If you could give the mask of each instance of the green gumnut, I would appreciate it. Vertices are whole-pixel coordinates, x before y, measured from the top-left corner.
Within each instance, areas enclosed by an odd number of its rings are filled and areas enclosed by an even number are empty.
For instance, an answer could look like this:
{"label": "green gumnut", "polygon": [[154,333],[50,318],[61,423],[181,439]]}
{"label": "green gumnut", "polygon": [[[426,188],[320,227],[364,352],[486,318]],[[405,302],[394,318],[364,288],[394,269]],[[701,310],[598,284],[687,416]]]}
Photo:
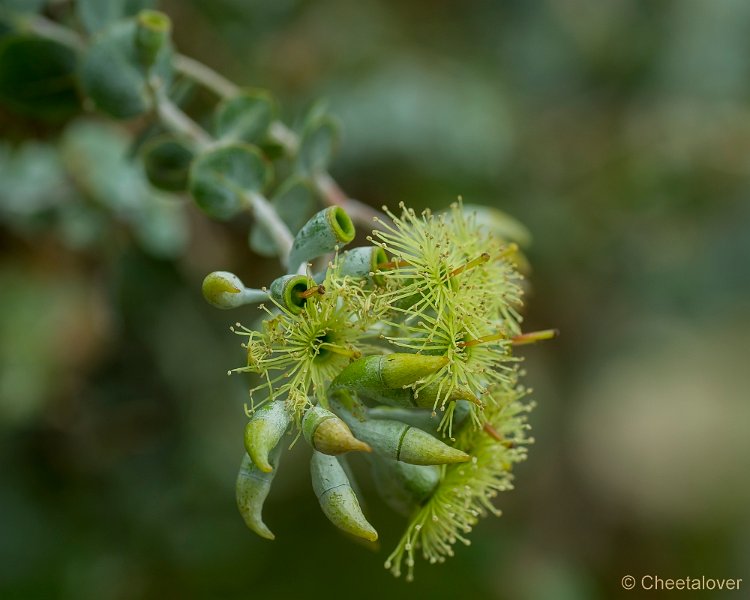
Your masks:
{"label": "green gumnut", "polygon": [[382,286],[385,282],[385,277],[381,274],[376,274],[379,265],[388,261],[387,255],[382,248],[375,246],[366,246],[354,248],[343,253],[339,261],[341,275],[345,275],[358,278],[367,278],[373,281],[377,285]]}
{"label": "green gumnut", "polygon": [[270,287],[270,295],[277,303],[293,314],[299,314],[304,308],[308,298],[305,294],[313,287],[316,294],[325,293],[325,288],[321,285],[316,285],[311,279],[304,275],[285,275],[273,281]]}
{"label": "green gumnut", "polygon": [[282,448],[279,444],[272,452],[269,459],[272,469],[268,472],[261,471],[253,462],[248,455],[244,454],[236,482],[236,500],[239,511],[247,526],[258,535],[266,539],[272,540],[276,538],[262,520],[262,510],[278,468]]}
{"label": "green gumnut", "polygon": [[377,540],[378,536],[377,532],[363,515],[356,495],[342,466],[336,457],[314,451],[311,461],[311,476],[313,488],[322,510],[326,516],[335,526],[352,535],[371,541]]}
{"label": "green gumnut", "polygon": [[272,174],[271,166],[266,162],[257,148],[243,143],[230,143],[208,149],[195,158],[190,168],[188,180],[188,186],[191,194],[199,207],[211,217],[222,220],[228,220],[250,205],[246,194],[261,193],[270,181]]}
{"label": "green gumnut", "polygon": [[340,206],[331,206],[316,213],[300,230],[295,237],[289,258],[289,267],[295,270],[302,264],[327,253],[335,251],[337,247],[348,244],[355,238],[355,228],[348,214]]}
{"label": "green gumnut", "polygon": [[395,511],[404,516],[409,516],[415,508],[421,505],[432,495],[440,480],[440,467],[433,465],[414,465],[371,454],[368,458],[370,460],[373,477],[378,492],[385,502]]}
{"label": "green gumnut", "polygon": [[152,185],[159,189],[172,192],[187,190],[189,169],[194,156],[193,152],[190,147],[180,140],[170,135],[161,135],[148,140],[141,149],[141,153],[147,177]]}
{"label": "green gumnut", "polygon": [[271,472],[273,468],[270,458],[272,452],[279,444],[282,437],[292,420],[283,401],[270,401],[253,414],[246,426],[244,434],[244,442],[247,453],[260,471],[265,472]]}
{"label": "green gumnut", "polygon": [[444,443],[426,432],[407,424],[396,421],[371,419],[363,421],[351,418],[347,419],[346,415],[342,415],[357,438],[371,446],[374,452],[391,459],[417,465],[434,465],[458,463],[470,460],[469,455]]}
{"label": "green gumnut", "polygon": [[214,119],[216,136],[225,140],[259,144],[265,140],[268,131],[277,114],[277,106],[270,93],[262,90],[245,90],[238,95],[225,100],[219,104],[216,110]]}
{"label": "green gumnut", "polygon": [[165,85],[171,77],[171,49],[167,43],[159,51],[152,64],[144,65],[138,43],[138,33],[139,29],[136,19],[127,19],[115,23],[94,37],[93,41],[84,54],[81,67],[80,78],[82,89],[100,110],[116,118],[123,119],[132,118],[153,108],[148,79],[150,75],[156,75]]}

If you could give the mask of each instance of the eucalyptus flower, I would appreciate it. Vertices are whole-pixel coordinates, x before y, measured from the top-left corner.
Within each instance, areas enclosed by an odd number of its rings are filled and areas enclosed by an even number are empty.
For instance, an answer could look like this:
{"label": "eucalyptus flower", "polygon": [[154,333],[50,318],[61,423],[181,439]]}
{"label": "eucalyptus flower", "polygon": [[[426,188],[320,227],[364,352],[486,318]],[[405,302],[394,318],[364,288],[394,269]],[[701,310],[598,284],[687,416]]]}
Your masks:
{"label": "eucalyptus flower", "polygon": [[429,498],[413,513],[405,532],[397,546],[384,564],[396,576],[401,575],[402,563],[406,563],[408,579],[412,579],[417,551],[430,563],[443,562],[454,554],[453,546],[458,542],[469,545],[470,541],[467,537],[480,518],[489,514],[500,515],[500,511],[493,505],[493,500],[499,492],[512,490],[512,466],[526,459],[526,445],[534,441],[528,437],[527,413],[534,405],[522,402],[527,390],[520,386],[512,387],[497,386],[490,391],[493,401],[488,403],[485,413],[487,425],[480,429],[465,426],[457,437],[455,446],[473,456],[470,462],[444,466],[440,482]]}
{"label": "eucalyptus flower", "polygon": [[247,351],[247,365],[231,371],[256,373],[262,376],[262,383],[250,389],[251,402],[254,407],[256,394],[262,394],[262,401],[284,399],[298,424],[306,408],[313,402],[328,407],[327,385],[353,360],[372,350],[370,325],[378,315],[363,298],[362,284],[348,277],[341,277],[335,262],[329,265],[324,281],[319,287],[325,291],[307,298],[302,310],[291,310],[271,297],[275,311],[262,304],[260,308],[268,314],[260,332],[237,324],[234,332],[247,338],[243,346]]}

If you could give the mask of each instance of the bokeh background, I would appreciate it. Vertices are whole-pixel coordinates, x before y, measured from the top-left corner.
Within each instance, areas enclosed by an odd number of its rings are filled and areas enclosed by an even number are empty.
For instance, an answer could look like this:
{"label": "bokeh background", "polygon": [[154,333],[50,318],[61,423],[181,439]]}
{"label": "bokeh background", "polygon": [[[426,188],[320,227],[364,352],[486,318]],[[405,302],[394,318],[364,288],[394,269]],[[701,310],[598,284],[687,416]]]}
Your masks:
{"label": "bokeh background", "polygon": [[[361,479],[372,521],[382,535],[378,554],[345,540],[322,516],[310,487],[304,447],[298,446],[280,472],[265,511],[277,541],[263,541],[246,530],[234,506],[234,481],[241,453],[245,381],[224,374],[244,359],[229,324],[254,317],[254,308],[230,314],[212,310],[200,297],[200,281],[208,270],[233,269],[248,283],[267,284],[277,271],[273,261],[253,255],[246,242],[247,223],[212,223],[186,201],[154,196],[127,151],[137,123],[112,128],[101,116],[75,114],[43,121],[0,104],[0,597],[4,598],[417,598],[580,599],[633,597],[619,588],[622,575],[750,577],[750,202],[750,4],[742,0],[568,0],[539,2],[418,0],[164,0],[159,6],[173,17],[176,46],[240,83],[273,90],[291,124],[315,98],[325,97],[346,132],[332,173],[352,196],[374,205],[442,208],[455,199],[498,207],[523,221],[533,236],[526,328],[560,327],[559,340],[523,351],[537,406],[531,417],[537,442],[517,472],[517,489],[498,498],[504,517],[485,520],[445,566],[418,565],[414,584],[394,579],[381,566],[404,524],[380,505],[366,478]],[[194,109],[209,100],[196,95]]]}

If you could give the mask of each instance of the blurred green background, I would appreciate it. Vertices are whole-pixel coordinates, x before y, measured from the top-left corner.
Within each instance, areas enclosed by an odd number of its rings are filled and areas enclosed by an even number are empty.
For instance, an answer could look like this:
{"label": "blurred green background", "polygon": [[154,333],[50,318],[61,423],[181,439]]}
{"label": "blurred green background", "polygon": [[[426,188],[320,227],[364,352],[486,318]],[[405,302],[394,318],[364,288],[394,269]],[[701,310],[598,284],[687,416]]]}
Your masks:
{"label": "blurred green background", "polygon": [[[539,407],[530,415],[537,442],[517,472],[517,489],[498,498],[504,517],[485,519],[448,564],[418,564],[414,584],[394,579],[381,566],[403,529],[403,521],[382,507],[366,477],[360,478],[383,548],[377,553],[347,541],[324,519],[310,488],[305,449],[300,444],[282,467],[265,512],[277,539],[270,543],[248,532],[235,508],[233,487],[242,450],[244,380],[224,373],[244,360],[229,324],[253,321],[255,309],[219,313],[202,301],[199,282],[212,269],[234,270],[249,284],[266,284],[277,273],[274,261],[254,256],[246,246],[247,222],[212,223],[186,201],[160,196],[144,185],[139,165],[126,159],[134,124],[115,126],[92,114],[38,121],[6,102],[0,111],[0,597],[100,599],[159,598],[430,598],[571,599],[638,597],[619,588],[622,575],[744,577],[750,586],[750,202],[750,4],[742,0],[565,0],[549,2],[412,0],[164,0],[159,6],[172,16],[177,47],[242,84],[271,89],[280,100],[285,120],[293,123],[311,101],[324,96],[346,132],[332,173],[351,195],[373,205],[443,208],[461,194],[466,202],[496,206],[525,222],[533,236],[526,328],[560,327],[560,339],[525,351],[527,378]],[[197,94],[193,107],[209,101]]]}

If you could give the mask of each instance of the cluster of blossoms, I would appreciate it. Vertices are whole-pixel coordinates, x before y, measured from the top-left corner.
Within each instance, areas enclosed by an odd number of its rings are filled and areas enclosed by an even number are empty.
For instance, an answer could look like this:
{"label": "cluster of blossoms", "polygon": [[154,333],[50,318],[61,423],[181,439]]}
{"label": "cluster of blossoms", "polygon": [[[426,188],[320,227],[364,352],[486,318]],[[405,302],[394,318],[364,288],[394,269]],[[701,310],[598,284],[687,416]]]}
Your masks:
{"label": "cluster of blossoms", "polygon": [[[258,330],[237,325],[234,331],[245,338],[247,364],[233,371],[256,373],[261,381],[251,389],[243,459],[237,482],[237,503],[247,525],[262,537],[274,538],[260,516],[283,448],[282,437],[287,431],[303,437],[313,449],[311,468],[312,484],[324,513],[336,526],[353,535],[374,541],[378,535],[359,507],[345,453],[363,453],[369,463],[376,487],[387,504],[410,519],[405,533],[385,565],[397,576],[406,563],[408,579],[413,576],[414,558],[419,551],[429,562],[441,562],[452,555],[455,542],[469,543],[466,536],[481,516],[498,512],[491,502],[498,492],[511,488],[513,464],[525,459],[528,436],[526,391],[519,383],[518,358],[513,355],[513,346],[551,337],[553,332],[521,333],[522,277],[516,265],[519,255],[516,244],[497,236],[459,202],[442,214],[417,213],[402,206],[401,214],[376,219],[369,246],[340,251],[355,235],[346,213],[336,207],[321,211],[297,233],[288,266],[308,273],[283,276],[266,289],[249,290],[231,273],[212,273],[204,281],[204,295],[222,309],[260,300],[265,316]],[[320,274],[310,273],[308,260],[329,255],[327,266]]]}

